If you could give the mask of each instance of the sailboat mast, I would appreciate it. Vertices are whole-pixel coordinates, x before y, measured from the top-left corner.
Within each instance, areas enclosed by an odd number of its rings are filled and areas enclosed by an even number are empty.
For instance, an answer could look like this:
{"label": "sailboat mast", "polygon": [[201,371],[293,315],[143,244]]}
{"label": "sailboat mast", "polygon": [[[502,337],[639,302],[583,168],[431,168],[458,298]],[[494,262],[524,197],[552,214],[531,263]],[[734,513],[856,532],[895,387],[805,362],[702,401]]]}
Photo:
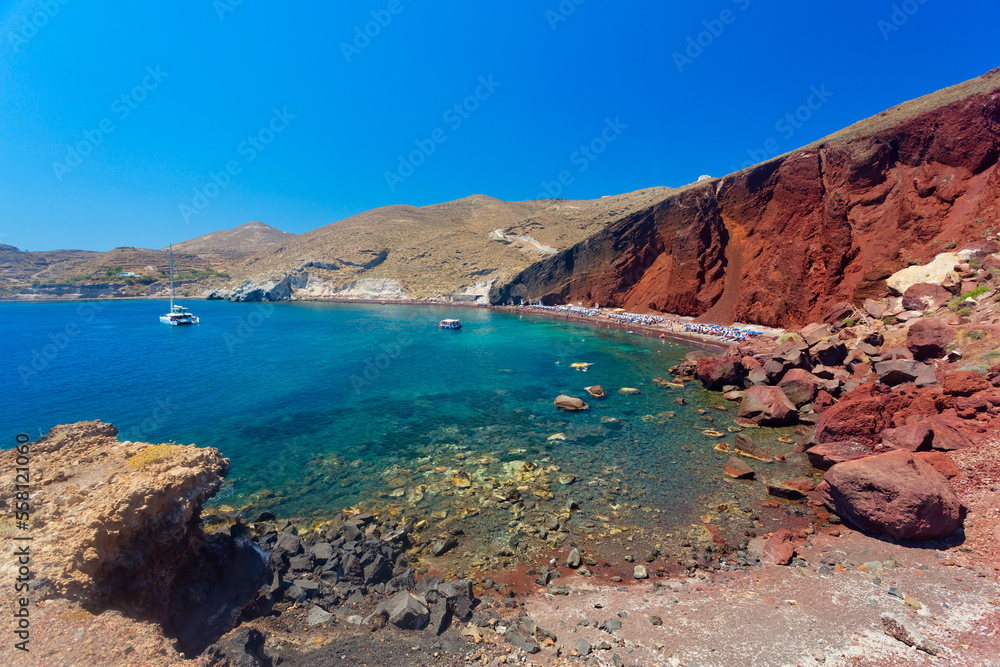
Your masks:
{"label": "sailboat mast", "polygon": [[172,244],[169,245],[170,255],[170,280],[171,290],[170,311],[173,312],[174,300],[174,286],[173,271],[172,248]]}

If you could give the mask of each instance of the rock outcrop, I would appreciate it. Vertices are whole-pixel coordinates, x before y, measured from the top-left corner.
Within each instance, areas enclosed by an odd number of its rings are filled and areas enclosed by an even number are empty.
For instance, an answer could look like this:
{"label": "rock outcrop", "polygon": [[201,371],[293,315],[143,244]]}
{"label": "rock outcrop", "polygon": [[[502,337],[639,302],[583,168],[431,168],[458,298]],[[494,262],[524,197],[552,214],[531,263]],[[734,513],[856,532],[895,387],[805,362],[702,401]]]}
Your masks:
{"label": "rock outcrop", "polygon": [[[716,322],[740,321],[776,326],[825,320],[835,303],[861,303],[886,291],[886,278],[914,262],[909,281],[897,275],[891,287],[901,294],[912,284],[936,282],[937,273],[922,263],[938,254],[937,238],[960,244],[981,239],[984,220],[991,220],[1000,195],[997,165],[1000,149],[1000,69],[981,77],[900,106],[801,149],[721,179],[688,186],[665,200],[612,223],[591,237],[529,268],[490,294],[493,304],[520,298],[548,303],[580,301],[703,317]],[[943,270],[953,271],[956,260],[939,259]]]}
{"label": "rock outcrop", "polygon": [[[126,607],[142,618],[159,622],[186,652],[197,653],[232,627],[244,606],[251,602],[269,569],[265,553],[255,549],[237,527],[231,534],[204,535],[198,523],[202,504],[219,490],[229,462],[213,448],[118,441],[116,427],[96,421],[53,427],[45,437],[27,446],[34,465],[31,522],[35,600],[64,597],[96,612],[111,606]],[[0,479],[0,508],[12,516],[16,495],[13,475]],[[0,549],[13,554],[16,534],[0,532]],[[15,451],[0,452],[0,462],[12,471],[15,466]],[[12,577],[13,558],[0,563],[0,574]]]}

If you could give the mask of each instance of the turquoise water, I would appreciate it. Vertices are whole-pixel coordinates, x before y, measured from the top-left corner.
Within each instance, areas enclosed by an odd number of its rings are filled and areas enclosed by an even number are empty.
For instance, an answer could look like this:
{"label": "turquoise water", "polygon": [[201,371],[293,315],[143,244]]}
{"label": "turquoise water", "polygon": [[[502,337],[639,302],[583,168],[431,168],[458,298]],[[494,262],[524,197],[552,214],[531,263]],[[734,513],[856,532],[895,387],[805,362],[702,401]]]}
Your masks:
{"label": "turquoise water", "polygon": [[[0,403],[8,446],[19,431],[41,436],[54,424],[94,419],[117,424],[122,440],[191,443],[219,448],[232,462],[228,486],[215,502],[249,514],[268,508],[280,516],[325,517],[351,505],[464,516],[489,514],[493,486],[517,488],[529,508],[538,503],[560,507],[565,498],[579,499],[594,516],[635,510],[653,511],[666,524],[686,525],[722,492],[750,497],[747,485],[720,487],[720,469],[727,456],[711,448],[717,441],[700,434],[706,428],[727,431],[736,409],[717,410],[721,398],[691,385],[682,390],[664,389],[653,383],[689,349],[640,335],[628,335],[566,322],[483,310],[311,303],[255,304],[187,302],[203,323],[190,329],[160,325],[163,302],[131,301],[54,304],[0,304],[0,338],[4,351]],[[565,413],[551,403],[561,393],[582,397],[592,406],[588,412]],[[438,320],[458,316],[466,326],[460,331],[439,331]],[[588,398],[582,388],[600,383],[609,394],[602,400]],[[778,433],[758,431],[754,435],[773,445]],[[588,373],[570,368],[572,362],[591,362]],[[639,395],[619,395],[620,387],[638,387]],[[465,473],[472,487],[454,484]]]}

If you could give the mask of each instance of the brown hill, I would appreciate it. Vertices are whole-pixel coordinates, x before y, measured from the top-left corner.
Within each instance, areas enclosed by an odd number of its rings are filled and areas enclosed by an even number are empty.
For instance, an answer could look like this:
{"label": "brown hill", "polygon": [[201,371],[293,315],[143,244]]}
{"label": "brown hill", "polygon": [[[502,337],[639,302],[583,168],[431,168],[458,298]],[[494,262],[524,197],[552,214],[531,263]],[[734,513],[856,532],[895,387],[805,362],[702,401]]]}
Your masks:
{"label": "brown hill", "polygon": [[187,241],[172,244],[175,252],[197,255],[216,263],[223,264],[234,261],[255,253],[265,252],[272,247],[290,242],[297,235],[279,230],[262,222],[250,222],[234,228],[211,233]]}
{"label": "brown hill", "polygon": [[587,237],[614,220],[643,209],[674,191],[668,188],[655,188],[591,201],[546,200],[509,203],[479,194],[455,201],[422,207],[390,206],[371,210],[292,238],[278,247],[254,255],[233,266],[234,286],[248,280],[279,280],[286,274],[300,270],[320,274],[338,284],[362,277],[396,279],[411,293],[420,296],[449,292],[478,281],[510,277],[532,264]]}
{"label": "brown hill", "polygon": [[741,321],[783,326],[820,319],[835,301],[855,301],[884,290],[884,279],[897,269],[926,260],[946,248],[996,235],[1000,194],[1000,69],[981,77],[898,106],[805,147],[724,178],[696,184],[612,224],[586,240],[524,271],[507,285],[495,288],[490,299],[497,303],[515,297],[551,302],[592,301],[635,309],[672,312],[719,322]]}

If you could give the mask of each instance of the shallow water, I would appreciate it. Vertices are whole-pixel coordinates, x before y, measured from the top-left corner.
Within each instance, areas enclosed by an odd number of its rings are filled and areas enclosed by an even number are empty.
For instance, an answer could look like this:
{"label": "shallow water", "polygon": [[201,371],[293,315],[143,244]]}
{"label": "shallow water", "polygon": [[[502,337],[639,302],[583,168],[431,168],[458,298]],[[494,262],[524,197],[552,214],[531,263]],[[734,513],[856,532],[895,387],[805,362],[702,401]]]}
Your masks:
{"label": "shallow water", "polygon": [[[467,518],[498,539],[520,502],[530,509],[558,511],[569,497],[579,501],[588,517],[575,530],[585,531],[627,516],[666,531],[700,522],[707,506],[725,500],[746,506],[761,496],[760,486],[722,481],[721,468],[727,458],[701,430],[732,427],[737,407],[691,383],[684,389],[663,389],[651,381],[680,360],[689,349],[650,337],[600,330],[573,323],[484,310],[312,303],[254,304],[188,302],[203,323],[186,329],[158,324],[162,301],[59,304],[0,304],[0,340],[6,353],[0,380],[3,429],[10,446],[17,431],[39,436],[56,424],[95,418],[118,425],[122,439],[190,443],[219,448],[233,464],[227,486],[214,503],[217,512],[271,510],[280,516],[321,519],[351,504],[444,518]],[[561,393],[583,397],[591,410],[567,414],[551,403]],[[791,446],[776,442],[782,431],[761,429],[752,435],[771,451],[790,452]],[[771,465],[775,475],[790,476],[805,469],[792,461]],[[439,319],[459,316],[466,326],[458,332],[437,329]],[[582,388],[600,383],[609,394],[603,399],[590,399]],[[570,368],[572,362],[592,363],[587,373]],[[637,387],[638,395],[619,395],[620,387]],[[500,501],[510,489],[518,490],[512,502]],[[548,440],[560,432],[567,440]]]}

